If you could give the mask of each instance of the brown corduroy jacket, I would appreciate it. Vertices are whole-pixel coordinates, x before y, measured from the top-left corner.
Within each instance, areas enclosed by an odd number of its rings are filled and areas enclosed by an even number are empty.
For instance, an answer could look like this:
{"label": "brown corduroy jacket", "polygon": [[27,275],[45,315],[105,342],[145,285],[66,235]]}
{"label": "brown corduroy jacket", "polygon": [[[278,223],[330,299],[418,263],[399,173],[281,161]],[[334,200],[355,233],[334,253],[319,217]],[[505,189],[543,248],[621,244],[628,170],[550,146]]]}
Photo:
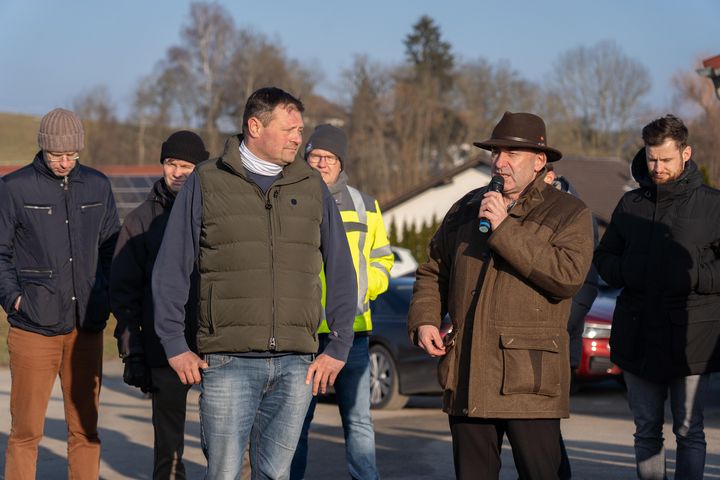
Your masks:
{"label": "brown corduroy jacket", "polygon": [[572,295],[582,286],[594,253],[591,212],[579,199],[544,184],[544,169],[523,193],[499,227],[489,237],[478,232],[478,209],[485,187],[468,193],[450,209],[429,247],[429,261],[419,267],[408,320],[408,330],[413,341],[417,344],[417,329],[422,325],[439,325],[444,315],[449,312],[454,330],[445,338],[446,353],[439,363],[438,376],[444,391],[444,411],[451,415],[485,418],[560,418],[569,416],[569,369],[567,324]]}

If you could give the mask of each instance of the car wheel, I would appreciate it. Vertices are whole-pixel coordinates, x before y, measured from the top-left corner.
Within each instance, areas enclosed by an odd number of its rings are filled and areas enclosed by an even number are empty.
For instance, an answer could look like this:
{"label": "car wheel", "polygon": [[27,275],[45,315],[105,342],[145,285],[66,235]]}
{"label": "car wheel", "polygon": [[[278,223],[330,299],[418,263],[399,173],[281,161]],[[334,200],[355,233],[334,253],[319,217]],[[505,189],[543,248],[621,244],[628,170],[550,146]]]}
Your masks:
{"label": "car wheel", "polygon": [[408,397],[399,393],[399,384],[398,371],[395,363],[389,351],[384,347],[380,345],[374,345],[370,347],[370,400],[371,408],[376,409],[399,409],[404,407],[407,402]]}

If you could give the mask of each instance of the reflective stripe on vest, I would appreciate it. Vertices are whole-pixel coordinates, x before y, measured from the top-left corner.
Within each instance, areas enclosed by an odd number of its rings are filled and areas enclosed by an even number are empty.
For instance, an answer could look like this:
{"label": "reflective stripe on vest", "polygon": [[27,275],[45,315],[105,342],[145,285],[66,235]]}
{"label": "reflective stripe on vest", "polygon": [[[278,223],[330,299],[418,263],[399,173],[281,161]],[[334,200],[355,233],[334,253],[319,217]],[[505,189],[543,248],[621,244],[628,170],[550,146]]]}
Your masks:
{"label": "reflective stripe on vest", "polygon": [[364,226],[364,229],[358,229],[359,233],[358,248],[359,252],[358,259],[358,296],[356,310],[356,316],[364,314],[369,308],[369,303],[364,302],[368,287],[368,279],[366,259],[364,253],[365,245],[367,234],[367,211],[361,193],[355,188],[348,186],[347,188],[353,203],[354,209],[357,213],[358,217],[358,223]]}

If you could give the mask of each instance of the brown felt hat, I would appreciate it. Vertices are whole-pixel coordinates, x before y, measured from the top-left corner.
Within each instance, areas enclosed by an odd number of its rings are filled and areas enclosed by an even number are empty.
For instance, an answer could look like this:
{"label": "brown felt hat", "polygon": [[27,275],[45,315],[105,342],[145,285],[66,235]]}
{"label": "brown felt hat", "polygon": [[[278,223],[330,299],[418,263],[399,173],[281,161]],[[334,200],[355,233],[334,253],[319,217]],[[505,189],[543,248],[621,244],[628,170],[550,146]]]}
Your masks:
{"label": "brown felt hat", "polygon": [[545,122],[539,116],[529,113],[518,113],[506,112],[493,131],[490,139],[482,142],[475,142],[474,145],[485,150],[490,150],[495,147],[518,148],[541,151],[546,154],[548,163],[562,159],[562,152],[547,145],[547,139]]}

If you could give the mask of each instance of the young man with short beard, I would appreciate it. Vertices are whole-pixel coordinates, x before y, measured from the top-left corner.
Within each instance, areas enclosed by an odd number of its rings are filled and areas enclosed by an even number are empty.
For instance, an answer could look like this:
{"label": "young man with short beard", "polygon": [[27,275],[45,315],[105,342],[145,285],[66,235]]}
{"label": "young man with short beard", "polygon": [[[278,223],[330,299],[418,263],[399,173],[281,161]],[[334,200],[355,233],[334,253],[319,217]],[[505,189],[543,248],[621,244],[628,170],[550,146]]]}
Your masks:
{"label": "young man with short beard", "polygon": [[611,286],[622,289],[615,308],[610,341],[612,362],[623,369],[628,391],[628,402],[635,420],[635,448],[638,478],[659,479],[666,478],[666,463],[663,442],[664,405],[669,392],[674,431],[677,442],[675,478],[687,480],[703,479],[706,451],[703,418],[710,372],[720,371],[720,260],[720,192],[704,184],[702,174],[692,157],[692,149],[688,143],[688,129],[680,119],[671,114],[648,123],[642,130],[643,146],[632,161],[632,174],[640,187],[625,194],[617,205],[607,229],[595,253],[594,261],[602,278]]}

